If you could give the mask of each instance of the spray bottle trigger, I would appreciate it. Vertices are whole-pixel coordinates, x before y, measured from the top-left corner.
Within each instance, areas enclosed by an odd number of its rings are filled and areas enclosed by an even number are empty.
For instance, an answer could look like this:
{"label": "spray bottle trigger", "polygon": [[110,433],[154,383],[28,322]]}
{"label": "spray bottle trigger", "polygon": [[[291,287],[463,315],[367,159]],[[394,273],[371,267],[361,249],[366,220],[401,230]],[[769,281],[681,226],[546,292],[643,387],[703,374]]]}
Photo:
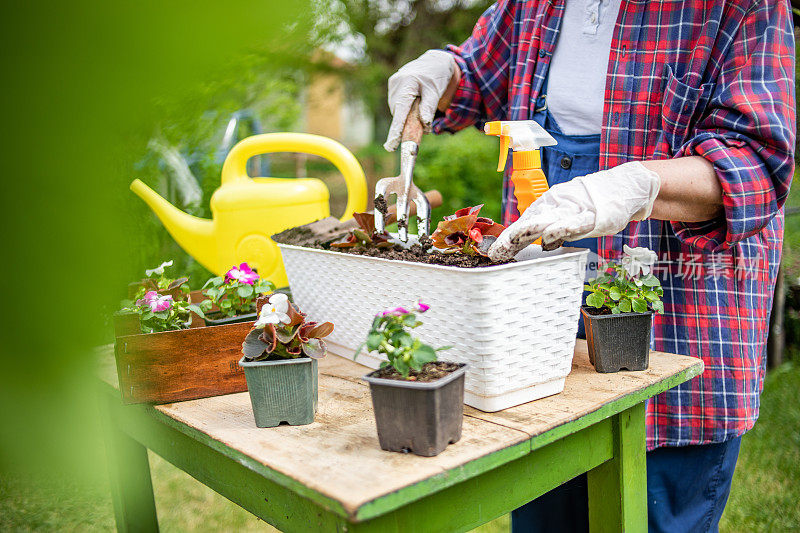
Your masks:
{"label": "spray bottle trigger", "polygon": [[499,162],[497,171],[500,172],[504,171],[507,160],[508,153],[510,142],[510,137],[506,135],[500,135],[500,147]]}

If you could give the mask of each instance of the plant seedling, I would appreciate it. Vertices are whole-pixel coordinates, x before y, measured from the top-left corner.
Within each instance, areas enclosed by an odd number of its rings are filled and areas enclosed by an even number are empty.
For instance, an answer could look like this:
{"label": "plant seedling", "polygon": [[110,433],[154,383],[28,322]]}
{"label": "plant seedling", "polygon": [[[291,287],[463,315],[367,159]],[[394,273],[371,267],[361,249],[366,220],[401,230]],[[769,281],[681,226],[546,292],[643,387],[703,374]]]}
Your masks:
{"label": "plant seedling", "polygon": [[438,225],[436,230],[431,236],[433,246],[445,253],[462,253],[468,255],[476,255],[487,256],[489,245],[501,234],[505,227],[489,218],[478,216],[483,204],[476,206],[459,209],[452,215],[446,216]]}
{"label": "plant seedling", "polygon": [[151,333],[183,329],[187,329],[191,320],[190,312],[194,312],[204,318],[204,313],[200,306],[186,301],[174,300],[171,294],[161,295],[155,291],[148,291],[143,297],[137,300],[133,305],[124,307],[121,312],[137,313],[140,317],[141,329],[143,333]]}
{"label": "plant seedling", "polygon": [[360,246],[366,248],[376,247],[377,248],[387,248],[393,246],[390,240],[390,235],[386,232],[378,232],[375,227],[374,213],[362,212],[364,213],[353,213],[354,218],[358,224],[359,228],[352,229],[344,238],[336,242],[331,243],[331,248],[347,248]]}
{"label": "plant seedling", "polygon": [[415,312],[423,313],[430,309],[428,305],[417,302],[410,311],[403,307],[397,307],[386,310],[376,315],[374,319],[366,340],[356,351],[355,359],[365,346],[369,352],[374,351],[385,355],[388,360],[381,363],[381,369],[390,366],[400,374],[404,379],[408,379],[412,370],[419,372],[426,363],[437,361],[437,352],[451,348],[449,346],[435,349],[412,336],[406,329],[419,327],[423,323],[417,319]]}
{"label": "plant seedling", "polygon": [[610,262],[603,273],[599,276],[589,281],[583,288],[591,293],[586,297],[586,305],[598,309],[607,308],[613,314],[627,313],[631,312],[642,313],[652,310],[663,314],[664,308],[662,300],[663,292],[660,282],[651,272],[651,267],[656,259],[656,253],[644,247],[632,248],[625,244],[622,263]]}
{"label": "plant seedling", "polygon": [[218,307],[222,315],[227,318],[249,313],[256,312],[256,299],[260,296],[276,290],[274,284],[260,277],[247,263],[243,262],[238,267],[234,266],[224,276],[210,278],[203,287],[203,294],[209,298],[209,308],[212,303]]}
{"label": "plant seedling", "polygon": [[290,302],[285,294],[277,293],[270,296],[261,309],[253,328],[248,334],[242,346],[242,352],[246,361],[261,361],[269,359],[294,359],[304,356],[314,359],[321,359],[327,354],[327,346],[323,338],[333,332],[335,326],[329,322],[318,323],[313,321],[306,321],[306,315],[302,313]]}

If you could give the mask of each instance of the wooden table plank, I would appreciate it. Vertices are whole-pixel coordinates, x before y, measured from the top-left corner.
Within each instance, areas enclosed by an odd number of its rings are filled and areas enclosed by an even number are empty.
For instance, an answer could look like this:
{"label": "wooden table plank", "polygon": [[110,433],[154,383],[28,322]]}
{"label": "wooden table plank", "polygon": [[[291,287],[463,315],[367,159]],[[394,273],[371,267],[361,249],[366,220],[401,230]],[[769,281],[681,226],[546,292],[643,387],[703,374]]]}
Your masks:
{"label": "wooden table plank", "polygon": [[[331,502],[337,502],[335,512],[343,512],[351,519],[365,519],[409,503],[526,455],[532,450],[622,411],[644,399],[700,373],[703,367],[699,359],[652,352],[648,371],[598,375],[589,364],[585,342],[579,340],[573,365],[564,393],[496,413],[485,413],[466,407],[462,439],[438,456],[430,458],[381,451],[378,443],[368,386],[359,378],[369,371],[345,358],[330,356],[320,361],[320,390],[318,415],[313,425],[260,429],[255,427],[248,393],[242,393],[158,406],[154,409],[173,422],[175,427],[223,452],[252,459],[275,481],[331,509]],[[106,361],[105,379],[115,386],[114,366]]]}
{"label": "wooden table plank", "polygon": [[[597,421],[612,415],[702,373],[704,367],[700,358],[650,351],[650,366],[646,371],[609,373],[605,374],[597,373],[589,361],[586,341],[579,339],[576,344],[572,370],[566,381],[564,391],[559,394],[494,413],[487,413],[468,407],[464,410],[466,415],[526,432],[533,440],[533,448],[546,444]],[[560,427],[566,431],[551,431]],[[577,421],[580,425],[568,425]],[[591,413],[597,416],[586,417]]]}

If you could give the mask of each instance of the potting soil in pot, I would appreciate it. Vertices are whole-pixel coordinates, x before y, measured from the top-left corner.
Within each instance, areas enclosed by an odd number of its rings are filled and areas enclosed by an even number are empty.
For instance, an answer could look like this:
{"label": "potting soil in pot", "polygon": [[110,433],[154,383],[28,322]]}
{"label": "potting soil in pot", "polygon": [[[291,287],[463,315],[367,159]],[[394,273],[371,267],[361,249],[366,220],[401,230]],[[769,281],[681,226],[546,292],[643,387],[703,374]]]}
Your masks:
{"label": "potting soil in pot", "polygon": [[411,370],[408,378],[404,378],[401,374],[391,367],[386,367],[377,371],[373,374],[376,378],[423,382],[433,382],[459,369],[462,365],[454,363],[444,362],[432,362],[424,364],[421,371]]}
{"label": "potting soil in pot", "polygon": [[480,255],[470,256],[462,254],[445,254],[434,251],[431,254],[431,242],[427,236],[421,236],[419,244],[414,244],[407,249],[399,245],[388,248],[365,248],[361,246],[357,246],[350,248],[332,248],[322,239],[307,227],[300,226],[283,231],[273,236],[274,240],[279,243],[343,253],[387,259],[466,268],[471,268],[491,266],[514,262],[514,259],[499,262],[495,262],[488,258]]}

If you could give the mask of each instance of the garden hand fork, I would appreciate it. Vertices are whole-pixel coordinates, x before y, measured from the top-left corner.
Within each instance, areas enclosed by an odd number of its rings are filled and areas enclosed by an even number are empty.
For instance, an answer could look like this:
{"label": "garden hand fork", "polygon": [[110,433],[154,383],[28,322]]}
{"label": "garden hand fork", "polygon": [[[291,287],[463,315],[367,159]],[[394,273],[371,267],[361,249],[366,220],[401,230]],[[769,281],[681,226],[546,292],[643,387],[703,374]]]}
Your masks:
{"label": "garden hand fork", "polygon": [[410,207],[409,201],[413,201],[417,208],[418,235],[428,235],[430,231],[430,216],[431,208],[428,200],[422,192],[413,182],[413,171],[420,143],[424,130],[419,113],[419,98],[416,98],[410,109],[402,132],[400,149],[401,153],[400,175],[396,177],[383,178],[377,182],[375,189],[376,208],[375,213],[375,225],[377,232],[385,231],[385,220],[386,206],[390,195],[396,194],[397,200],[397,219],[399,239],[404,242],[408,242],[408,223]]}

